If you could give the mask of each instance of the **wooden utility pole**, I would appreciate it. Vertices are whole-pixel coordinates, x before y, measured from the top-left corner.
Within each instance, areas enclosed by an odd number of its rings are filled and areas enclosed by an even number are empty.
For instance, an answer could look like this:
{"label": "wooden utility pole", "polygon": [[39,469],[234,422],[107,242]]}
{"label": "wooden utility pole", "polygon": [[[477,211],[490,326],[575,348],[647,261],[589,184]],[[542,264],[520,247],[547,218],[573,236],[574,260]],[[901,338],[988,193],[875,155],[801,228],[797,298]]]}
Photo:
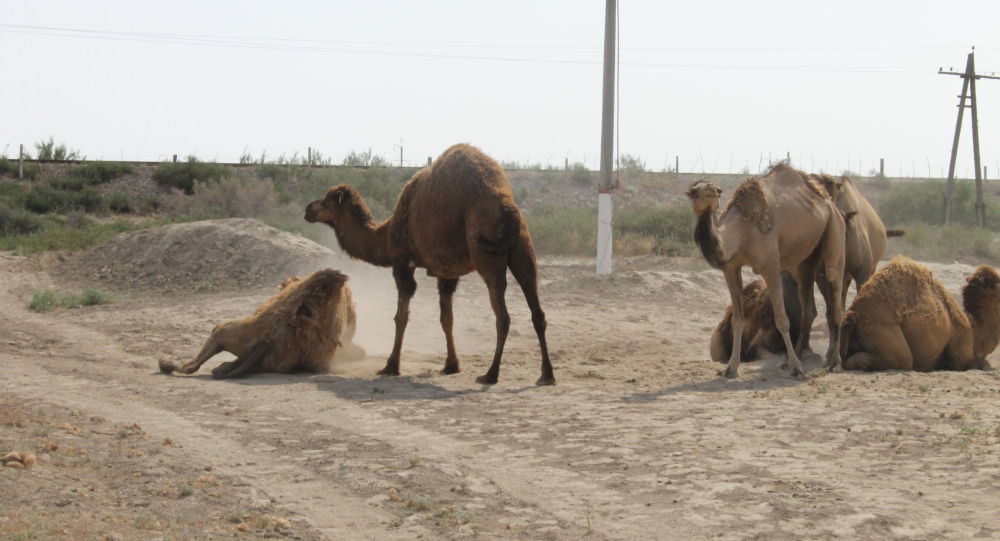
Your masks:
{"label": "wooden utility pole", "polygon": [[972,119],[972,131],[976,188],[976,198],[975,209],[977,226],[985,227],[985,206],[982,196],[982,183],[983,179],[980,154],[978,123],[978,110],[976,96],[976,79],[1000,79],[999,76],[975,74],[974,50],[968,54],[965,72],[946,71],[939,67],[939,74],[957,75],[963,78],[962,92],[959,98],[958,112],[949,165],[947,187],[944,208],[944,221],[946,225],[951,223],[953,207],[953,201],[952,197],[957,153],[963,118],[965,109],[970,107]]}
{"label": "wooden utility pole", "polygon": [[598,191],[598,224],[596,270],[597,274],[610,274],[612,270],[612,192],[614,185],[612,181],[614,130],[615,76],[615,49],[617,4],[617,0],[606,0],[605,34],[604,38],[603,91],[601,145],[600,176]]}

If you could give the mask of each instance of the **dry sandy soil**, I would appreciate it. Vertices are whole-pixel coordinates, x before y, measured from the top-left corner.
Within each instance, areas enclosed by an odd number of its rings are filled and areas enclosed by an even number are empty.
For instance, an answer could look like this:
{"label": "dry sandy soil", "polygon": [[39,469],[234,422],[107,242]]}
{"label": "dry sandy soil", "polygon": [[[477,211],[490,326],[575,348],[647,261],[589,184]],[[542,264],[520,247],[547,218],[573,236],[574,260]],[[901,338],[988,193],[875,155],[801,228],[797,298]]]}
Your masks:
{"label": "dry sandy soil", "polygon": [[[404,345],[403,377],[375,377],[391,344],[395,295],[389,271],[351,262],[330,251],[324,264],[347,271],[359,305],[359,341],[369,357],[322,375],[261,375],[238,381],[214,381],[207,375],[215,360],[194,377],[164,376],[155,370],[159,356],[180,360],[195,354],[215,322],[249,314],[278,284],[239,287],[185,294],[136,280],[128,283],[73,259],[0,257],[0,453],[15,450],[36,453],[40,462],[31,469],[0,468],[0,537],[147,539],[266,537],[349,539],[479,538],[488,539],[1000,539],[1000,417],[998,372],[936,373],[822,373],[819,357],[807,358],[808,382],[788,378],[777,357],[743,366],[740,379],[724,380],[707,357],[707,340],[726,303],[723,278],[698,260],[645,258],[619,263],[613,278],[597,278],[587,261],[545,260],[540,266],[541,288],[558,386],[535,387],[540,358],[528,311],[516,286],[507,291],[513,326],[498,386],[486,387],[473,383],[491,359],[495,333],[485,288],[475,275],[462,280],[455,302],[457,340],[464,372],[443,377],[444,348],[433,281],[421,276]],[[43,287],[81,288],[90,278],[114,292],[114,304],[38,314],[24,308],[33,291]],[[972,266],[931,264],[937,276],[955,292]],[[824,322],[817,322],[813,344],[825,350]],[[181,257],[197,257],[197,242]]]}

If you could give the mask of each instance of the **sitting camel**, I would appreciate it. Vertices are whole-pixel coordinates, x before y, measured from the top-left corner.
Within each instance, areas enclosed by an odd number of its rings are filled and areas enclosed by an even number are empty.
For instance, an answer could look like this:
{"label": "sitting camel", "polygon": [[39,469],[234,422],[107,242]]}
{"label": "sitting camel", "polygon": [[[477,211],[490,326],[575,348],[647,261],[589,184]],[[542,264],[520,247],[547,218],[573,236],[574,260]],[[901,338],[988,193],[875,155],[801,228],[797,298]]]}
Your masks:
{"label": "sitting camel", "polygon": [[[847,175],[838,179],[828,175],[811,175],[807,178],[815,180],[824,187],[846,219],[845,264],[841,297],[845,303],[849,286],[854,280],[856,291],[875,272],[877,264],[884,253],[887,237],[895,237],[904,235],[903,230],[887,230],[875,210]],[[743,334],[743,362],[759,357],[761,348],[775,354],[785,353],[784,345],[774,325],[773,311],[770,305],[757,303],[746,308],[747,328]],[[792,341],[799,349],[799,353],[809,349],[810,333],[805,333],[798,342],[800,311],[797,295],[797,283],[789,272],[781,272],[786,312],[790,320]],[[710,344],[711,357],[714,361],[721,362],[728,358],[732,347],[731,322],[731,305],[714,331]],[[744,288],[743,298],[766,298],[768,294],[765,286],[750,291],[752,284]],[[821,267],[817,272],[818,276],[817,283],[826,298],[828,291],[822,291],[828,283]],[[813,320],[809,320],[804,328],[811,329]]]}
{"label": "sitting camel", "polygon": [[[761,278],[750,282],[742,291],[742,302],[745,319],[744,327],[741,337],[741,362],[753,361],[761,357],[764,352],[781,353],[785,352],[783,338],[775,325],[773,308],[765,282]],[[723,363],[728,361],[732,353],[733,338],[732,321],[732,305],[728,305],[721,321],[713,331],[710,342],[710,356],[713,361]],[[786,313],[789,318],[789,333],[792,344],[798,343],[801,312],[799,302],[797,284],[788,272],[782,272],[784,305]]]}
{"label": "sitting camel", "polygon": [[813,289],[817,267],[823,267],[826,276],[831,276],[827,306],[827,317],[831,340],[827,355],[827,366],[831,371],[840,369],[839,333],[842,318],[841,281],[844,265],[845,222],[843,217],[824,189],[801,173],[783,164],[777,164],[765,177],[749,179],[741,184],[721,217],[716,216],[722,190],[707,181],[699,180],[692,184],[687,193],[696,217],[695,240],[707,262],[724,273],[732,304],[733,348],[724,374],[728,377],[737,377],[741,356],[744,319],[741,268],[749,264],[766,282],[773,307],[775,323],[783,339],[793,377],[805,377],[789,333],[789,322],[784,306],[781,270],[791,270],[799,285],[798,292],[802,307],[801,328],[815,316]]}
{"label": "sitting camel", "polygon": [[408,318],[408,306],[416,288],[414,272],[417,267],[427,268],[427,275],[437,277],[440,298],[441,324],[446,338],[447,352],[443,374],[459,373],[459,362],[453,340],[452,298],[460,277],[476,270],[487,285],[496,319],[497,340],[493,361],[487,372],[475,381],[484,384],[495,384],[498,378],[501,359],[510,324],[505,298],[508,268],[520,285],[530,309],[542,356],[541,376],[537,385],[552,385],[555,381],[545,339],[546,319],[538,299],[536,262],[532,241],[526,224],[516,204],[504,171],[494,160],[478,149],[468,144],[458,144],[449,148],[431,165],[417,172],[403,188],[391,217],[378,224],[359,193],[351,186],[341,185],[330,188],[324,198],[309,203],[304,214],[307,222],[323,222],[333,228],[341,248],[349,255],[378,266],[391,267],[398,291],[394,344],[385,366],[379,374],[399,375],[400,350]]}
{"label": "sitting camel", "polygon": [[335,270],[327,269],[316,272],[304,279],[293,277],[284,281],[279,292],[264,303],[249,317],[219,324],[213,330],[197,356],[179,366],[165,359],[159,361],[160,370],[165,373],[179,372],[185,374],[193,374],[211,357],[223,351],[227,351],[237,356],[237,360],[222,363],[211,372],[215,379],[242,377],[249,374],[263,372],[289,373],[295,371],[327,372],[332,359],[359,359],[364,357],[366,351],[352,342],[356,327],[356,312],[347,276]]}
{"label": "sitting camel", "polygon": [[982,265],[969,277],[962,293],[964,309],[960,308],[952,296],[927,268],[903,256],[896,256],[888,265],[878,271],[860,290],[845,316],[843,334],[844,368],[855,370],[914,370],[918,371],[984,369],[989,367],[986,358],[1000,342],[1000,275],[989,266]]}

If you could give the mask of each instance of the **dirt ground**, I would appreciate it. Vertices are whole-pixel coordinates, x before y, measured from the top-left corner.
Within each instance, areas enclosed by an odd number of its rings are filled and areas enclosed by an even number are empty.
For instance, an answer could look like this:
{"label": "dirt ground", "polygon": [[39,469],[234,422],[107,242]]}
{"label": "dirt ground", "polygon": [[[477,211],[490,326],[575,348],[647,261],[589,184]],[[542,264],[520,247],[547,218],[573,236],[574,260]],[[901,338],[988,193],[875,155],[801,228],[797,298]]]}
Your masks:
{"label": "dirt ground", "polygon": [[[359,306],[359,341],[370,355],[322,375],[261,375],[237,381],[214,381],[207,374],[223,354],[192,377],[166,376],[156,371],[157,358],[186,359],[195,353],[216,322],[249,314],[275,286],[191,294],[127,287],[115,288],[113,304],[38,314],[24,308],[33,291],[45,287],[80,288],[85,283],[62,272],[59,258],[22,258],[0,254],[0,451],[34,452],[40,461],[30,469],[0,468],[0,538],[161,539],[283,537],[309,539],[804,539],[1000,539],[1000,417],[998,372],[823,374],[819,357],[806,358],[811,380],[789,379],[776,357],[743,366],[740,378],[726,381],[707,358],[707,341],[727,302],[722,275],[695,260],[655,258],[620,261],[612,278],[595,277],[591,261],[542,260],[541,289],[558,385],[535,388],[540,356],[527,309],[513,281],[507,296],[513,322],[498,386],[475,385],[493,355],[494,327],[485,287],[475,275],[462,280],[455,301],[456,336],[463,372],[440,376],[444,355],[434,281],[420,275],[404,346],[401,378],[376,377],[391,344],[395,298],[390,272],[330,255],[326,264],[348,272]],[[971,265],[929,265],[955,293]],[[814,329],[814,348],[826,350],[821,319]]]}

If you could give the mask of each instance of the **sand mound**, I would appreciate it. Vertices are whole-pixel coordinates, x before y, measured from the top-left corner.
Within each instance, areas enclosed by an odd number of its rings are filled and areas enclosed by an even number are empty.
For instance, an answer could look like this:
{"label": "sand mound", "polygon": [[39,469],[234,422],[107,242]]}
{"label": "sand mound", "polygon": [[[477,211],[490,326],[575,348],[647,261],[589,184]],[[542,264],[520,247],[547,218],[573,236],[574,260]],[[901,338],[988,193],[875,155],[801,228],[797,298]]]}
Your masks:
{"label": "sand mound", "polygon": [[187,292],[240,289],[276,285],[286,276],[309,273],[328,265],[336,256],[331,250],[302,237],[273,228],[253,219],[222,219],[176,224],[118,235],[102,245],[82,253],[65,262],[56,270],[70,278],[101,281],[119,288],[158,289]]}

